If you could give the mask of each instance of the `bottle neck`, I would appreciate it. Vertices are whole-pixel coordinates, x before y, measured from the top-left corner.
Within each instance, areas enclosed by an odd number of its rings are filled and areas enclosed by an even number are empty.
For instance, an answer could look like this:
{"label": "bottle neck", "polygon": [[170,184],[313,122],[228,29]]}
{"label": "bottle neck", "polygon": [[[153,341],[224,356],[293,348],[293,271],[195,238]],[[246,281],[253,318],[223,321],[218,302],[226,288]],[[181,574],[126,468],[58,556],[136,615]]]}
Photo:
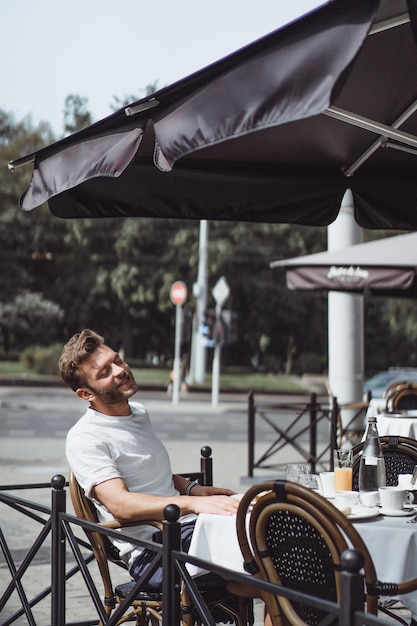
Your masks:
{"label": "bottle neck", "polygon": [[368,421],[367,437],[370,438],[375,438],[379,436],[378,433],[376,421],[370,421],[369,423]]}

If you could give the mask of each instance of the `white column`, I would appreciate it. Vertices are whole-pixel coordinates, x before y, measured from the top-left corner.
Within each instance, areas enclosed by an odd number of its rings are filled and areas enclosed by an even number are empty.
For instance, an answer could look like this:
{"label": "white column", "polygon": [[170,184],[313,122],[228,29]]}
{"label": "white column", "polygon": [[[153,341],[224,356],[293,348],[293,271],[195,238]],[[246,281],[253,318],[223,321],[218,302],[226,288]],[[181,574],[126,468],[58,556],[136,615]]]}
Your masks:
{"label": "white column", "polygon": [[[364,367],[364,334],[363,295],[329,291],[328,299],[328,341],[329,383],[331,391],[340,404],[358,401],[362,399],[362,390]],[[340,212],[335,222],[328,227],[328,250],[340,249],[361,243],[362,239],[362,230],[354,219],[352,192],[347,191],[342,201]]]}

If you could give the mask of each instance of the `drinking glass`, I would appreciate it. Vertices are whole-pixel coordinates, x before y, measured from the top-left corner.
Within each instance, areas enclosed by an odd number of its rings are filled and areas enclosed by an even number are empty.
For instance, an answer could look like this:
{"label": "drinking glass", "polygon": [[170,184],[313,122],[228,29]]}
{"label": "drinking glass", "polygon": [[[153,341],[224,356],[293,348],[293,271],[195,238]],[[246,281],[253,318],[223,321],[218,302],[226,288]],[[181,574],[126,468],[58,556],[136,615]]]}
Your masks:
{"label": "drinking glass", "polygon": [[352,491],[352,464],[353,454],[351,449],[336,449],[334,452],[334,475],[335,491]]}
{"label": "drinking glass", "polygon": [[286,469],[286,481],[296,482],[302,484],[306,485],[308,478],[308,465],[304,464],[296,463],[298,464],[287,464]]}
{"label": "drinking glass", "polygon": [[306,481],[307,479],[306,486],[307,486],[314,491],[319,492],[317,493],[322,493],[322,490],[321,483],[319,475],[315,474],[309,474],[308,473]]}

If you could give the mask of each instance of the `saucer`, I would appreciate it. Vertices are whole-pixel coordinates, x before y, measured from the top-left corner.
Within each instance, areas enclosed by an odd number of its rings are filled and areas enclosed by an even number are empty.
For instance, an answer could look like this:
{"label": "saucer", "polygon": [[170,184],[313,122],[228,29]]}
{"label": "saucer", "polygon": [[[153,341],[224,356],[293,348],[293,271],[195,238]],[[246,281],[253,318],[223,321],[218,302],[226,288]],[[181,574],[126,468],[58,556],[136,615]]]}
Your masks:
{"label": "saucer", "polygon": [[412,515],[416,513],[416,508],[412,509],[404,510],[405,509],[397,510],[390,510],[382,508],[381,507],[379,511],[381,515],[397,517],[408,516]]}
{"label": "saucer", "polygon": [[347,515],[348,519],[353,521],[366,520],[370,518],[376,517],[380,515],[380,511],[378,507],[369,507],[358,504],[351,507],[351,513]]}

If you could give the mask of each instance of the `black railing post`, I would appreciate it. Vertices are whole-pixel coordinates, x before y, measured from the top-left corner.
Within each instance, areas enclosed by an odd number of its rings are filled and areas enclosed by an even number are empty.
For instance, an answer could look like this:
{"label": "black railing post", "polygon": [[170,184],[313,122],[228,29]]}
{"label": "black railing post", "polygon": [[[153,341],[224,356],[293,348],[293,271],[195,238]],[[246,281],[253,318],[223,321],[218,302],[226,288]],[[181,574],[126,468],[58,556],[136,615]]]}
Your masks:
{"label": "black railing post", "polygon": [[365,600],[364,577],[360,572],[364,564],[364,558],[361,552],[357,550],[346,550],[341,556],[341,588],[339,626],[352,626],[355,622],[354,616],[356,611],[364,612]]}
{"label": "black railing post", "polygon": [[317,451],[317,400],[316,393],[312,392],[310,399],[310,424],[309,428],[310,432],[310,460],[311,472],[315,473],[316,469]]}
{"label": "black railing post", "polygon": [[204,486],[213,486],[213,461],[211,455],[213,450],[209,446],[205,446],[201,448],[200,454],[201,452],[200,467],[201,471],[204,477]]}
{"label": "black railing post", "polygon": [[162,590],[163,612],[163,618],[164,626],[179,626],[180,620],[180,582],[178,573],[171,555],[173,550],[177,551],[181,550],[181,526],[178,521],[180,514],[180,508],[174,504],[169,504],[164,509],[163,534],[162,567],[163,567]]}
{"label": "black railing post", "polygon": [[61,525],[60,514],[66,512],[66,493],[64,489],[65,483],[65,478],[61,475],[55,475],[51,481],[52,492],[51,499],[51,623],[55,626],[65,626],[65,535]]}
{"label": "black railing post", "polygon": [[255,435],[255,415],[254,392],[250,391],[248,395],[248,477],[253,477],[254,457]]}

